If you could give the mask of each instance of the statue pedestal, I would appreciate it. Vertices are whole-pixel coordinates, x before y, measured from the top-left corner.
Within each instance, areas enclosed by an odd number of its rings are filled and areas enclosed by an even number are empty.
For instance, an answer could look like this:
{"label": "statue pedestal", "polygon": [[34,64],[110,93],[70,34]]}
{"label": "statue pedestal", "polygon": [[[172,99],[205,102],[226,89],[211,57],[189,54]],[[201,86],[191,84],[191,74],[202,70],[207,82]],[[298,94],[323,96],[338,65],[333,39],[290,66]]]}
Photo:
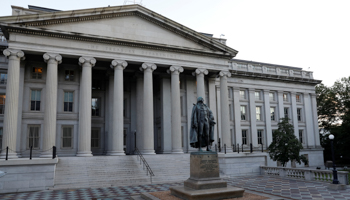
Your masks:
{"label": "statue pedestal", "polygon": [[219,169],[218,156],[216,152],[192,152],[190,158],[190,178],[184,182],[184,187],[170,187],[171,194],[180,198],[190,200],[198,199],[205,200],[209,200],[229,198],[242,197],[244,192],[244,189],[228,186],[226,182],[220,178]]}

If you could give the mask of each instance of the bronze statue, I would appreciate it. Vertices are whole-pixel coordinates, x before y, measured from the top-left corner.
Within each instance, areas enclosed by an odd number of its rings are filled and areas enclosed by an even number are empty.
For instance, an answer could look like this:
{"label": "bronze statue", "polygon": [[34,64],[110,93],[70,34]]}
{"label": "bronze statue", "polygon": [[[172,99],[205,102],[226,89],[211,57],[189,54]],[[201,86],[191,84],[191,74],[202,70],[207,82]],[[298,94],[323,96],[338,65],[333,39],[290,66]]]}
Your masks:
{"label": "bronze statue", "polygon": [[202,97],[198,97],[197,100],[197,104],[194,104],[192,111],[191,120],[190,141],[190,143],[191,147],[195,148],[199,148],[199,151],[202,151],[200,147],[207,147],[207,151],[212,151],[209,149],[209,145],[211,145],[214,140],[214,125],[217,123],[214,121],[214,117],[212,112],[206,104],[204,104],[204,100]]}

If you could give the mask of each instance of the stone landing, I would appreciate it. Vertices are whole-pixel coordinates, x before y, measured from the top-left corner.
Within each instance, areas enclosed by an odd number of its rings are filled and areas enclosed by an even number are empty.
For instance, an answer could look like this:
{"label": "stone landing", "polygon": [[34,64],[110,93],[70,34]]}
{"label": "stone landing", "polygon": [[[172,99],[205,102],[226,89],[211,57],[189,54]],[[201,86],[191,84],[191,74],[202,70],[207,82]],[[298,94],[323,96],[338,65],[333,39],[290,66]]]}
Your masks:
{"label": "stone landing", "polygon": [[171,194],[180,198],[188,200],[212,200],[229,198],[242,197],[244,192],[244,189],[228,186],[226,182],[220,178],[219,169],[218,154],[215,152],[192,152],[190,158],[190,178],[185,181],[183,187],[170,187]]}

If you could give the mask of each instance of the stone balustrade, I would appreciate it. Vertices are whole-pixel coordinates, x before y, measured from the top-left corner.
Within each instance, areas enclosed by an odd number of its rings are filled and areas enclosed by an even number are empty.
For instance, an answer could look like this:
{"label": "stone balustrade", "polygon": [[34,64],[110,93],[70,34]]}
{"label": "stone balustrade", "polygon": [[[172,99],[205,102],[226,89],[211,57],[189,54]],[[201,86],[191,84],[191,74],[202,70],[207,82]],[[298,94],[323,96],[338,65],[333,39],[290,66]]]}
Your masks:
{"label": "stone balustrade", "polygon": [[285,67],[279,65],[265,64],[248,64],[250,63],[232,61],[231,70],[238,72],[243,72],[258,73],[262,74],[271,75],[281,76],[298,78],[309,79],[313,79],[313,73],[308,71],[304,71],[299,68],[293,68],[285,66]]}
{"label": "stone balustrade", "polygon": [[[333,180],[333,171],[331,170],[318,170],[310,169],[294,168],[278,167],[260,166],[260,171],[261,175],[277,176],[282,177],[301,179],[311,181],[315,181],[332,182]],[[338,179],[340,184],[344,184],[349,185],[348,174],[348,172],[340,171],[338,171]]]}

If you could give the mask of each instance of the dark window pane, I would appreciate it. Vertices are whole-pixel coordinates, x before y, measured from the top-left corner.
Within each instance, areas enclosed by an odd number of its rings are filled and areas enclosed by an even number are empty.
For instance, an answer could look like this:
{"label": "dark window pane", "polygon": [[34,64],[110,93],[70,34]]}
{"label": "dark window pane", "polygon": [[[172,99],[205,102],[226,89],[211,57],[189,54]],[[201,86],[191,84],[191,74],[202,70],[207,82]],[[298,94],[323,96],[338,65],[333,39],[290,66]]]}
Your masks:
{"label": "dark window pane", "polygon": [[71,101],[69,104],[69,111],[72,112],[73,110],[73,103]]}
{"label": "dark window pane", "polygon": [[40,111],[40,101],[36,101],[36,110],[39,111]]}
{"label": "dark window pane", "polygon": [[64,102],[64,111],[68,111],[68,103],[66,102]]}
{"label": "dark window pane", "polygon": [[35,101],[31,101],[31,110],[35,110]]}

